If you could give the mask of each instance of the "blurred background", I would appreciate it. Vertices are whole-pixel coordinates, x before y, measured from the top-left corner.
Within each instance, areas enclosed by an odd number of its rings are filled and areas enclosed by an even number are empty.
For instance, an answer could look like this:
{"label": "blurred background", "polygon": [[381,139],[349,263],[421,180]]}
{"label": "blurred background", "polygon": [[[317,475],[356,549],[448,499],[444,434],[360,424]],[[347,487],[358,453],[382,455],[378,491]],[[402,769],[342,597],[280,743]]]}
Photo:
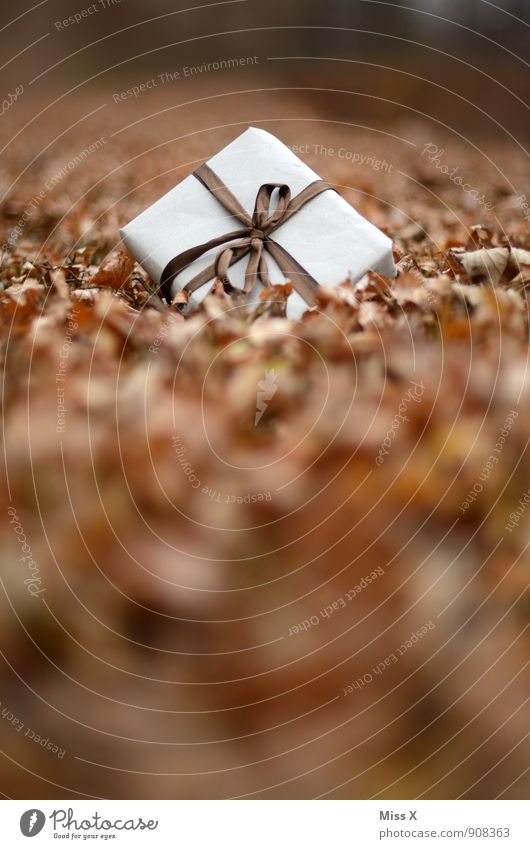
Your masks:
{"label": "blurred background", "polygon": [[[311,97],[321,110],[343,116],[346,108],[356,114],[387,121],[410,109],[420,117],[425,114],[482,132],[500,131],[492,118],[508,129],[527,130],[527,110],[524,103],[529,77],[525,58],[528,41],[528,7],[524,0],[465,0],[425,0],[421,2],[389,0],[297,0],[287,3],[276,0],[230,0],[214,3],[198,3],[127,0],[97,0],[93,4],[48,0],[33,7],[19,7],[13,23],[7,9],[3,10],[5,44],[3,74],[5,89],[32,81],[32,95],[45,98],[47,90],[62,90],[66,81],[78,98],[91,89],[124,89],[143,80],[188,65],[241,56],[257,56],[256,65],[225,74],[220,86],[246,85],[255,78],[268,85],[295,86],[315,90]],[[184,99],[195,78],[179,81],[163,94],[168,101]],[[346,107],[342,96],[324,93],[324,87],[353,91]],[[79,23],[60,23],[70,16],[85,12]]]}

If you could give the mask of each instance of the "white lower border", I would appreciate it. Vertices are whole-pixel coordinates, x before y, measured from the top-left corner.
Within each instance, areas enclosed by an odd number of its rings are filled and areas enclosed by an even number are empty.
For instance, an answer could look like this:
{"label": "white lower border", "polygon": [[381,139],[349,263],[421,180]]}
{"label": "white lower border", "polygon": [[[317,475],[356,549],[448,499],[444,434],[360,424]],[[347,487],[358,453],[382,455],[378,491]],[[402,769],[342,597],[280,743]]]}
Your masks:
{"label": "white lower border", "polygon": [[374,847],[449,847],[467,849],[494,847],[527,849],[530,845],[525,802],[511,801],[162,801],[143,800],[123,801],[9,801],[0,802],[0,844],[8,848],[21,846],[44,847],[66,845],[185,847],[203,849],[299,849],[370,849]]}

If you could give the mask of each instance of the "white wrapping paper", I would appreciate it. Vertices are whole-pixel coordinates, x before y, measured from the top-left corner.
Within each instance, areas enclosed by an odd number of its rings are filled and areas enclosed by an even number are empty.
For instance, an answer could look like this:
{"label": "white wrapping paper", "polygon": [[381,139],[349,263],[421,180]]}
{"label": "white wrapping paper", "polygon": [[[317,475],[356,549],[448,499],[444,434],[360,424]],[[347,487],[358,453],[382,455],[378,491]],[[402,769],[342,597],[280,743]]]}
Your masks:
{"label": "white wrapping paper", "polygon": [[[395,273],[391,240],[358,213],[336,191],[325,191],[310,201],[287,221],[271,232],[271,238],[285,248],[309,274],[323,286],[336,286],[347,278],[358,280],[370,269],[392,277]],[[191,175],[120,230],[124,244],[157,283],[167,263],[176,255],[222,234],[243,227],[195,177]],[[289,186],[292,198],[319,177],[286,146],[271,134],[261,129],[249,128],[207,162],[251,215],[259,187],[265,183],[284,183]],[[219,248],[210,251],[179,274],[172,284],[173,296],[198,273],[214,261]],[[294,290],[287,302],[287,317],[298,318],[309,307]],[[230,267],[229,276],[234,286],[243,287],[248,254]],[[266,258],[272,283],[283,283],[285,278],[267,251]],[[212,280],[192,294],[190,302],[198,302],[211,290]],[[251,295],[251,300],[258,299],[261,284],[258,280]]]}

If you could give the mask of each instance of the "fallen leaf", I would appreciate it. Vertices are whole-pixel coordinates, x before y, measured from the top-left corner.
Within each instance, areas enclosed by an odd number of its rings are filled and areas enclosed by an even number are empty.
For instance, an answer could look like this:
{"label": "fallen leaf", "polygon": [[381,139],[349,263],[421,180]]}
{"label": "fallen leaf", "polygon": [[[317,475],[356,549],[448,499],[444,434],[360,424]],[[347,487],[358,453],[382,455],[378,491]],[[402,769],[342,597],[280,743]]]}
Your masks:
{"label": "fallen leaf", "polygon": [[507,266],[511,250],[507,247],[496,247],[488,249],[484,248],[474,251],[466,251],[460,254],[455,254],[470,280],[475,283],[484,283],[489,282],[494,285],[500,281]]}
{"label": "fallen leaf", "polygon": [[520,286],[524,287],[530,283],[530,251],[518,248],[513,248],[510,255],[510,259],[508,264],[514,275],[510,281],[510,286]]}

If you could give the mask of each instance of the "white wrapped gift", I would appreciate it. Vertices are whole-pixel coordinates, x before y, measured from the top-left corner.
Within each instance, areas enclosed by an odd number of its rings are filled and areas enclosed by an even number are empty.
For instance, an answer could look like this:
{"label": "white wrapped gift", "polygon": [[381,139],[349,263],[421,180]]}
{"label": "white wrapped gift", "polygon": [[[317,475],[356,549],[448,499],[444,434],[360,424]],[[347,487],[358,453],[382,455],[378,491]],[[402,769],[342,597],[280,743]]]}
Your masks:
{"label": "white wrapped gift", "polygon": [[[250,301],[257,300],[264,284],[292,282],[293,290],[287,301],[287,317],[297,318],[315,303],[311,295],[319,285],[333,287],[347,279],[358,280],[370,269],[393,277],[395,273],[391,240],[350,206],[339,194],[326,184],[283,143],[263,129],[248,128],[245,132],[119,231],[124,243],[169,300],[186,287],[190,293],[190,303],[200,302],[210,290],[216,276],[248,292]],[[260,214],[256,214],[255,207],[260,188]],[[310,198],[295,210],[299,198]]]}

